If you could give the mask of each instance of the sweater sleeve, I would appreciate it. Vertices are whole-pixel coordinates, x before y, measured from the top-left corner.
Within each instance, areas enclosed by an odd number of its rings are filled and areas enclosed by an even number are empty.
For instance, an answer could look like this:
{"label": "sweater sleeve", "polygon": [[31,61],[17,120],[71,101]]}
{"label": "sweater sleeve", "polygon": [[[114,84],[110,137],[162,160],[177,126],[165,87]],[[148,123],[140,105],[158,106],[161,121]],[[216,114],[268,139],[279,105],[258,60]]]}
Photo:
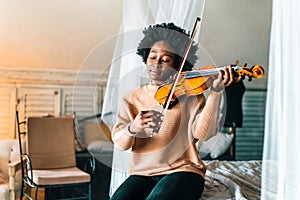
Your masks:
{"label": "sweater sleeve", "polygon": [[199,141],[204,141],[215,135],[217,133],[219,120],[220,112],[220,104],[223,91],[218,92],[210,91],[208,98],[204,104],[204,106],[200,106],[198,113],[194,119],[195,119],[192,125],[193,134],[194,138],[201,140]]}
{"label": "sweater sleeve", "polygon": [[134,118],[135,117],[129,107],[130,104],[127,97],[123,97],[120,105],[120,109],[117,116],[116,123],[113,128],[112,133],[112,139],[114,143],[115,146],[119,149],[124,151],[129,149],[134,145],[135,137],[128,132],[128,127],[130,123]]}

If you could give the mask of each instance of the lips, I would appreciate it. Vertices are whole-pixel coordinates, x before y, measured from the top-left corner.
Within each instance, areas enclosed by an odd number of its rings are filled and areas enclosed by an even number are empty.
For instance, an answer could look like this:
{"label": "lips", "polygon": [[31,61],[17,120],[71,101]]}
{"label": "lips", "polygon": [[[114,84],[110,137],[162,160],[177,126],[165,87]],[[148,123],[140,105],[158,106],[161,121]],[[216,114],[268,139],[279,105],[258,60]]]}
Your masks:
{"label": "lips", "polygon": [[158,75],[162,72],[161,71],[154,69],[150,69],[149,72],[154,75]]}

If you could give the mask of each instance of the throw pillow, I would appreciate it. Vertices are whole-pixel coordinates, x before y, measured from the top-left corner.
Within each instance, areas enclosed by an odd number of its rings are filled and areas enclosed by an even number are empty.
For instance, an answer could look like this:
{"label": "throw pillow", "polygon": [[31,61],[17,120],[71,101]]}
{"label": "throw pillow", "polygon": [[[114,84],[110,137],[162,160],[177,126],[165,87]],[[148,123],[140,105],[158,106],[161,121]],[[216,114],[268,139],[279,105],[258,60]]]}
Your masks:
{"label": "throw pillow", "polygon": [[90,151],[94,153],[98,153],[111,152],[113,151],[113,143],[112,143],[108,141],[99,140],[95,140],[95,141],[90,142],[88,145],[87,149]]}
{"label": "throw pillow", "polygon": [[208,140],[200,144],[198,140],[197,145],[199,156],[202,158],[206,156],[208,154],[210,154],[210,157],[214,159],[224,154],[231,144],[233,139],[233,134],[230,134],[218,132],[217,134]]}

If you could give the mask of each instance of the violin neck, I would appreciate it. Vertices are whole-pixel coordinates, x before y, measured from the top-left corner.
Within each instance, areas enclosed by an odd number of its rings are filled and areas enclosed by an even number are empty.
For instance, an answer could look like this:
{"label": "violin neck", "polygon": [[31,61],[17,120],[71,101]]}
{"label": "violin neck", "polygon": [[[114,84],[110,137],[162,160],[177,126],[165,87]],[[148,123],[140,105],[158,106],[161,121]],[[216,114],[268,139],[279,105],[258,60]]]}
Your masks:
{"label": "violin neck", "polygon": [[[187,79],[189,77],[194,78],[194,76],[205,76],[218,75],[220,70],[224,69],[222,68],[215,68],[213,69],[209,69],[201,70],[197,69],[199,70],[188,71],[186,77],[187,75]],[[236,66],[235,66],[231,68],[235,71],[240,69],[240,67]]]}

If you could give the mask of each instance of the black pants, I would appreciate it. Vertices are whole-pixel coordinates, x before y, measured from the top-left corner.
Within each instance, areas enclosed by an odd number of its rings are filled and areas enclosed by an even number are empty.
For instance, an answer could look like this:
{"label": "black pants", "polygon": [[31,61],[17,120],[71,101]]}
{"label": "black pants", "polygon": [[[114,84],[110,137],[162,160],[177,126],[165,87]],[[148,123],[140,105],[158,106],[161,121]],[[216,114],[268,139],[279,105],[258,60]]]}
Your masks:
{"label": "black pants", "polygon": [[157,200],[197,200],[200,198],[204,188],[204,180],[202,176],[198,174],[190,172],[177,172],[172,174],[157,176],[145,176],[133,175],[127,178],[116,191],[110,200]]}

